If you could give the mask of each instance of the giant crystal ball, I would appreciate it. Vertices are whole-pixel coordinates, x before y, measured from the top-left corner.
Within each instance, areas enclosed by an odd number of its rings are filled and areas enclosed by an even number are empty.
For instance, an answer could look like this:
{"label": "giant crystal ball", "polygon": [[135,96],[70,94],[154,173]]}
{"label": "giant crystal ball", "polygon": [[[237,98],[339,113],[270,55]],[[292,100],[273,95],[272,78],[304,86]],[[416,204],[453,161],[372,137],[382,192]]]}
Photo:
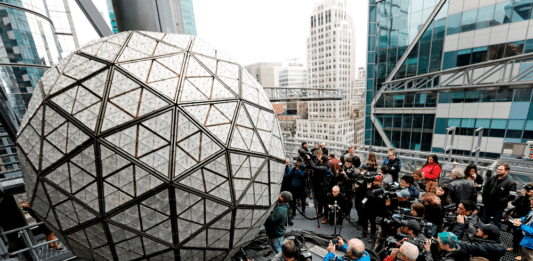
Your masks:
{"label": "giant crystal ball", "polygon": [[277,198],[284,169],[284,150],[278,121],[263,89],[254,78],[228,55],[193,36],[147,32],[124,32],[100,40],[80,49],[46,72],[37,85],[18,135],[19,155],[28,197],[37,214],[79,258],[101,260],[221,260],[230,258],[239,247],[254,238]]}

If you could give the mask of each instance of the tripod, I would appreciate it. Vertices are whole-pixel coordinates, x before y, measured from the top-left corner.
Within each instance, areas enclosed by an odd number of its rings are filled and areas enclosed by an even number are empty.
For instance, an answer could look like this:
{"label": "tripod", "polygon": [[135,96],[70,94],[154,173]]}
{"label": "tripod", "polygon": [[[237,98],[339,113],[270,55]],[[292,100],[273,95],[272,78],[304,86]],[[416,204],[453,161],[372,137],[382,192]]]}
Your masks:
{"label": "tripod", "polygon": [[[313,186],[312,179],[310,182],[311,175],[309,175],[308,181],[310,184],[310,186],[313,198],[314,205],[316,213],[317,219],[317,223],[319,229],[320,227],[320,222],[318,216],[318,202],[315,195],[315,188],[313,188]],[[309,174],[311,174],[310,172]],[[304,203],[305,205],[305,202]]]}
{"label": "tripod", "polygon": [[337,212],[339,209],[342,213],[342,211],[339,205],[338,207],[337,201],[334,201],[334,205],[332,206],[334,213],[334,233],[335,237],[340,236],[342,228],[342,225],[339,225],[339,233],[337,236]]}

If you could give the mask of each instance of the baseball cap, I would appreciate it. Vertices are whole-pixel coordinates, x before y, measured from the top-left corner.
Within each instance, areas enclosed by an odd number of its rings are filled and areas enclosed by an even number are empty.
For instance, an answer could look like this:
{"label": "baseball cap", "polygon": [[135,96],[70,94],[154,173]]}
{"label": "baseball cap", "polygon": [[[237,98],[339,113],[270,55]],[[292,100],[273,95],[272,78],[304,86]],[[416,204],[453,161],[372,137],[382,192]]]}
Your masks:
{"label": "baseball cap", "polygon": [[442,232],[437,234],[443,244],[450,246],[452,249],[455,248],[456,248],[458,240],[456,235],[454,233],[450,232]]}
{"label": "baseball cap", "polygon": [[292,195],[291,193],[287,191],[283,191],[282,193],[281,191],[281,195],[282,197],[284,202],[288,202],[292,201]]}
{"label": "baseball cap", "polygon": [[484,224],[478,221],[477,226],[483,233],[484,234],[488,236],[488,239],[492,240],[496,240],[500,238],[500,231],[495,224]]}
{"label": "baseball cap", "polygon": [[383,181],[383,177],[378,175],[376,175],[375,178],[375,180],[379,180],[377,181],[381,182]]}
{"label": "baseball cap", "polygon": [[404,189],[396,192],[397,196],[397,197],[402,198],[406,198],[410,197],[410,194],[408,190],[406,189]]}
{"label": "baseball cap", "polygon": [[413,220],[402,220],[400,223],[401,226],[406,226],[410,229],[411,229],[417,233],[421,231],[421,227],[419,223]]}

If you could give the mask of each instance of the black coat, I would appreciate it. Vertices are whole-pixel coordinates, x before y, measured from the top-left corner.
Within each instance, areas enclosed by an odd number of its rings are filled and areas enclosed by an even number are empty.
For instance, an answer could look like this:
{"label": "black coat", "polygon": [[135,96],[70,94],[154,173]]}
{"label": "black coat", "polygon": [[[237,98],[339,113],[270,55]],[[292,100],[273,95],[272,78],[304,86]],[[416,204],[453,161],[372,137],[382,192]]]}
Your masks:
{"label": "black coat", "polygon": [[323,162],[323,163],[319,165],[315,164],[312,160],[309,163],[308,167],[313,170],[312,178],[313,188],[315,195],[317,198],[321,197],[325,197],[328,192],[328,185],[327,178],[329,166],[329,162]]}
{"label": "black coat", "polygon": [[394,160],[389,160],[388,164],[384,165],[387,166],[389,170],[389,174],[390,174],[393,176],[394,182],[398,182],[398,177],[400,169],[400,159],[396,157]]}
{"label": "black coat", "polygon": [[352,193],[352,187],[354,182],[355,174],[361,172],[357,169],[352,167],[347,169],[344,165],[343,169],[346,174],[346,175],[342,174],[338,174],[336,178],[337,184],[339,187],[341,192],[347,195]]}
{"label": "black coat", "polygon": [[500,211],[506,209],[507,205],[510,200],[511,192],[516,192],[516,183],[507,173],[506,177],[500,180],[497,175],[492,176],[485,184],[483,195],[483,202],[486,208],[488,208]]}
{"label": "black coat", "polygon": [[515,206],[514,212],[513,213],[513,217],[518,218],[520,218],[528,215],[529,211],[531,210],[531,206],[529,198],[529,196],[525,196],[519,195],[516,199],[512,201],[512,205]]}
{"label": "black coat", "polygon": [[477,191],[473,181],[464,179],[456,179],[451,182],[448,185],[450,189],[450,194],[452,198],[453,203],[459,205],[460,201],[465,200],[473,200],[475,203],[477,200]]}
{"label": "black coat", "polygon": [[429,204],[431,205],[425,206],[425,220],[434,224],[438,226],[443,223],[443,219],[444,213],[442,207],[439,205],[433,205]]}
{"label": "black coat", "polygon": [[461,255],[468,255],[472,257],[479,256],[484,257],[491,261],[499,261],[501,257],[505,255],[506,251],[506,247],[498,240],[490,240],[478,238],[476,237],[472,243],[468,243],[460,241],[459,242],[460,249]]}
{"label": "black coat", "polygon": [[331,191],[327,195],[326,200],[327,204],[333,206],[335,202],[336,201],[337,201],[337,205],[341,207],[341,208],[345,206],[346,204],[346,198],[344,194],[343,193],[339,193],[337,197],[334,197]]}

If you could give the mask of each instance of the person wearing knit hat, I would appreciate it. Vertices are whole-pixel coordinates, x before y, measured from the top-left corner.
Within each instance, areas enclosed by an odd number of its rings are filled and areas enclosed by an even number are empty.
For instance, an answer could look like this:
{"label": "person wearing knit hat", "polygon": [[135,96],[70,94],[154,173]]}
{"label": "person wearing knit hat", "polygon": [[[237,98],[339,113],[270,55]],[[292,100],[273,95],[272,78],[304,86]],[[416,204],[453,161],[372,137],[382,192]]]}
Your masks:
{"label": "person wearing knit hat", "polygon": [[[286,232],[285,226],[287,222],[289,205],[292,200],[292,194],[287,191],[283,191],[278,198],[278,204],[274,208],[266,220],[264,225],[266,233],[268,238],[269,244],[272,248],[276,254],[280,252],[284,238],[285,230]],[[265,254],[266,255],[270,254],[268,250]]]}

